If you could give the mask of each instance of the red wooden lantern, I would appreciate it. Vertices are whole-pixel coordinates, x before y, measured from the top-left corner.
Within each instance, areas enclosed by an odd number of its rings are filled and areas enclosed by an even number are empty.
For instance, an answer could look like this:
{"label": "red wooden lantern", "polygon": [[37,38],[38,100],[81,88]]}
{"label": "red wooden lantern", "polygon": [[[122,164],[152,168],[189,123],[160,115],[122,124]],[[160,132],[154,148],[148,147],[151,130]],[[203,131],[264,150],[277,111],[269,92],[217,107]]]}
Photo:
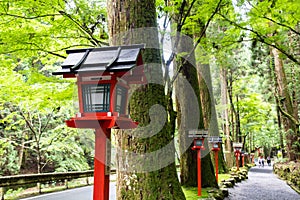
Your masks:
{"label": "red wooden lantern", "polygon": [[236,159],[236,165],[238,171],[239,169],[239,158],[243,145],[242,143],[233,143],[233,146]]}
{"label": "red wooden lantern", "polygon": [[241,151],[243,144],[241,143],[233,143],[234,152],[237,154],[237,153],[240,154],[241,152]]}
{"label": "red wooden lantern", "polygon": [[204,139],[206,138],[202,137],[204,138],[195,138],[194,141],[194,146],[191,148],[194,150],[205,150],[204,143]]}
{"label": "red wooden lantern", "polygon": [[222,142],[222,137],[218,136],[210,136],[209,139],[209,143],[213,144],[212,145],[212,151],[219,151],[220,149],[220,145]]}
{"label": "red wooden lantern", "polygon": [[208,135],[208,131],[206,130],[190,130],[189,133],[189,137],[194,138],[192,150],[197,150],[197,164],[198,182],[198,196],[201,196],[202,187],[201,178],[201,150],[205,150],[204,141],[204,140]]}
{"label": "red wooden lantern", "polygon": [[77,78],[78,93],[79,101],[79,111],[76,116],[66,121],[67,126],[77,128],[95,128],[95,146],[94,169],[94,189],[93,200],[109,200],[109,172],[107,165],[110,162],[109,157],[111,149],[107,143],[111,136],[111,128],[118,128],[123,129],[134,128],[138,125],[129,118],[129,112],[127,108],[128,90],[130,84],[144,84],[146,80],[143,69],[143,64],[141,52],[145,45],[133,45],[129,46],[123,46],[69,50],[67,52],[68,56],[62,65],[62,70],[53,73],[53,75],[63,75],[64,78]]}
{"label": "red wooden lantern", "polygon": [[127,103],[129,84],[140,84],[145,83],[146,79],[143,71],[141,51],[144,47],[144,45],[133,45],[129,46],[122,46],[85,49],[68,50],[67,52],[68,56],[62,65],[62,70],[53,73],[53,75],[63,75],[64,78],[77,78],[79,105],[79,111],[76,116],[66,121],[66,122],[69,127],[80,128],[96,128],[101,127],[126,129],[136,127],[136,123],[132,122],[128,114]]}
{"label": "red wooden lantern", "polygon": [[209,142],[212,143],[212,151],[216,152],[215,153],[215,162],[216,178],[217,184],[218,182],[218,152],[220,149],[220,145],[222,142],[222,137],[216,136],[212,136],[209,138]]}

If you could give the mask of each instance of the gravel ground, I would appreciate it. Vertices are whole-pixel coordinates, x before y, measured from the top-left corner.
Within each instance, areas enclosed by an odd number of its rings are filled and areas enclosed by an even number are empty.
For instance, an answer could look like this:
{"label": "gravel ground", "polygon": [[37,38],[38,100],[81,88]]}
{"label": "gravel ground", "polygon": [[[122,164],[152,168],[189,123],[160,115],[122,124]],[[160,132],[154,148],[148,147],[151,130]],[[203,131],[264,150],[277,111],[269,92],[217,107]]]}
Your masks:
{"label": "gravel ground", "polygon": [[271,166],[260,167],[256,166],[256,167],[251,168],[248,174],[248,179],[243,181],[240,183],[236,184],[233,188],[229,188],[229,197],[225,198],[225,200],[300,200],[300,195],[288,186],[285,181],[281,180],[275,175],[273,174]]}

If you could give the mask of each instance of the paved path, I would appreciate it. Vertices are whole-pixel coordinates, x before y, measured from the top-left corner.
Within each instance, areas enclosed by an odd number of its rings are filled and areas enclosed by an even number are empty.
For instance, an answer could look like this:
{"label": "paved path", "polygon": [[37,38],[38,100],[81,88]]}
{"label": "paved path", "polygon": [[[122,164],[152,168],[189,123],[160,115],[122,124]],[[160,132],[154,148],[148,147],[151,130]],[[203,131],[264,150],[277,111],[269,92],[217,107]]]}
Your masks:
{"label": "paved path", "polygon": [[[31,197],[21,200],[92,200],[93,198],[93,186],[85,186],[87,187],[83,187],[74,189],[70,189],[58,192],[51,193],[40,195],[35,197]],[[116,198],[116,182],[110,182],[110,195],[109,199],[111,200],[115,200]]]}
{"label": "paved path", "polygon": [[275,175],[273,174],[271,166],[267,166],[259,168],[258,166],[251,168],[248,174],[248,179],[241,182],[235,185],[234,188],[229,188],[229,197],[224,200],[300,200],[300,195],[288,186],[285,181],[281,180]]}

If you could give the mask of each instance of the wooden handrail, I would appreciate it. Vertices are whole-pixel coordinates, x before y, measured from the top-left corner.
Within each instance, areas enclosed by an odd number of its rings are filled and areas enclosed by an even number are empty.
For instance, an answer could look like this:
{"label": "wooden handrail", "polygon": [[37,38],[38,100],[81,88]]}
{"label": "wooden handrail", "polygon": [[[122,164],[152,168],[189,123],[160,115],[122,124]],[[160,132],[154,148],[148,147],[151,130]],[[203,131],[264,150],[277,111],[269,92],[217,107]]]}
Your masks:
{"label": "wooden handrail", "polygon": [[[94,171],[92,170],[88,170],[86,171],[62,172],[49,173],[35,174],[25,174],[21,175],[5,176],[0,176],[0,199],[3,200],[4,198],[3,190],[1,190],[1,188],[5,188],[7,189],[14,186],[18,186],[30,184],[47,183],[53,181],[62,181],[83,178],[93,177],[94,175]],[[116,173],[116,169],[111,169],[111,174],[115,174]],[[87,185],[89,184],[87,178]]]}
{"label": "wooden handrail", "polygon": [[[37,183],[44,183],[52,181],[68,180],[80,178],[93,177],[95,171],[91,170],[87,170],[89,171],[84,171],[64,172],[47,173],[37,174],[26,174],[22,175],[6,176],[0,176],[0,187],[7,187]],[[114,174],[116,173],[116,169],[112,169],[110,174]]]}
{"label": "wooden handrail", "polygon": [[44,183],[52,181],[67,180],[75,179],[79,178],[92,177],[94,172],[93,170],[87,170],[89,171],[71,172],[60,172],[52,173],[32,174],[17,175],[11,176],[6,176],[0,177],[0,187],[9,187],[13,186],[29,184],[34,183]]}

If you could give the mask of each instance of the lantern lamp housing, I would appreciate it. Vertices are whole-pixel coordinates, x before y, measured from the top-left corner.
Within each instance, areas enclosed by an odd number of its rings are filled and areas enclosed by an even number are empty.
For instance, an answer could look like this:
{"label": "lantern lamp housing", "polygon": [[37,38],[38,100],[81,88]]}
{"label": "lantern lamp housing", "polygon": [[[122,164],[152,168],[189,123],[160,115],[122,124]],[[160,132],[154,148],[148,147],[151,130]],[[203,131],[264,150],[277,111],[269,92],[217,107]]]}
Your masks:
{"label": "lantern lamp housing", "polygon": [[200,130],[196,129],[194,130],[190,130],[188,131],[188,135],[190,138],[194,138],[193,145],[192,149],[195,150],[202,150],[206,149],[204,147],[204,140],[207,136],[208,138],[208,130]]}
{"label": "lantern lamp housing", "polygon": [[65,78],[77,78],[79,110],[76,116],[66,121],[66,122],[69,127],[81,128],[96,128],[105,124],[105,127],[110,128],[120,128],[124,129],[129,128],[133,128],[138,125],[129,118],[128,101],[128,91],[130,87],[130,84],[146,84],[146,79],[143,68],[143,62],[141,52],[144,48],[146,46],[142,44],[140,45],[121,46],[68,50],[67,52],[68,56],[62,65],[62,69],[53,73],[53,75],[61,75]]}
{"label": "lantern lamp housing", "polygon": [[241,153],[241,151],[243,144],[241,143],[233,143],[233,147],[236,153]]}
{"label": "lantern lamp housing", "polygon": [[195,139],[194,142],[194,146],[198,147],[202,147],[203,145],[203,139],[202,138],[200,139]]}
{"label": "lantern lamp housing", "polygon": [[204,138],[194,138],[194,141],[192,149],[195,150],[204,150],[204,139],[206,138],[202,137]]}
{"label": "lantern lamp housing", "polygon": [[209,139],[209,143],[213,144],[212,145],[212,151],[219,151],[220,149],[220,143],[222,143],[222,137],[218,136],[210,136]]}

